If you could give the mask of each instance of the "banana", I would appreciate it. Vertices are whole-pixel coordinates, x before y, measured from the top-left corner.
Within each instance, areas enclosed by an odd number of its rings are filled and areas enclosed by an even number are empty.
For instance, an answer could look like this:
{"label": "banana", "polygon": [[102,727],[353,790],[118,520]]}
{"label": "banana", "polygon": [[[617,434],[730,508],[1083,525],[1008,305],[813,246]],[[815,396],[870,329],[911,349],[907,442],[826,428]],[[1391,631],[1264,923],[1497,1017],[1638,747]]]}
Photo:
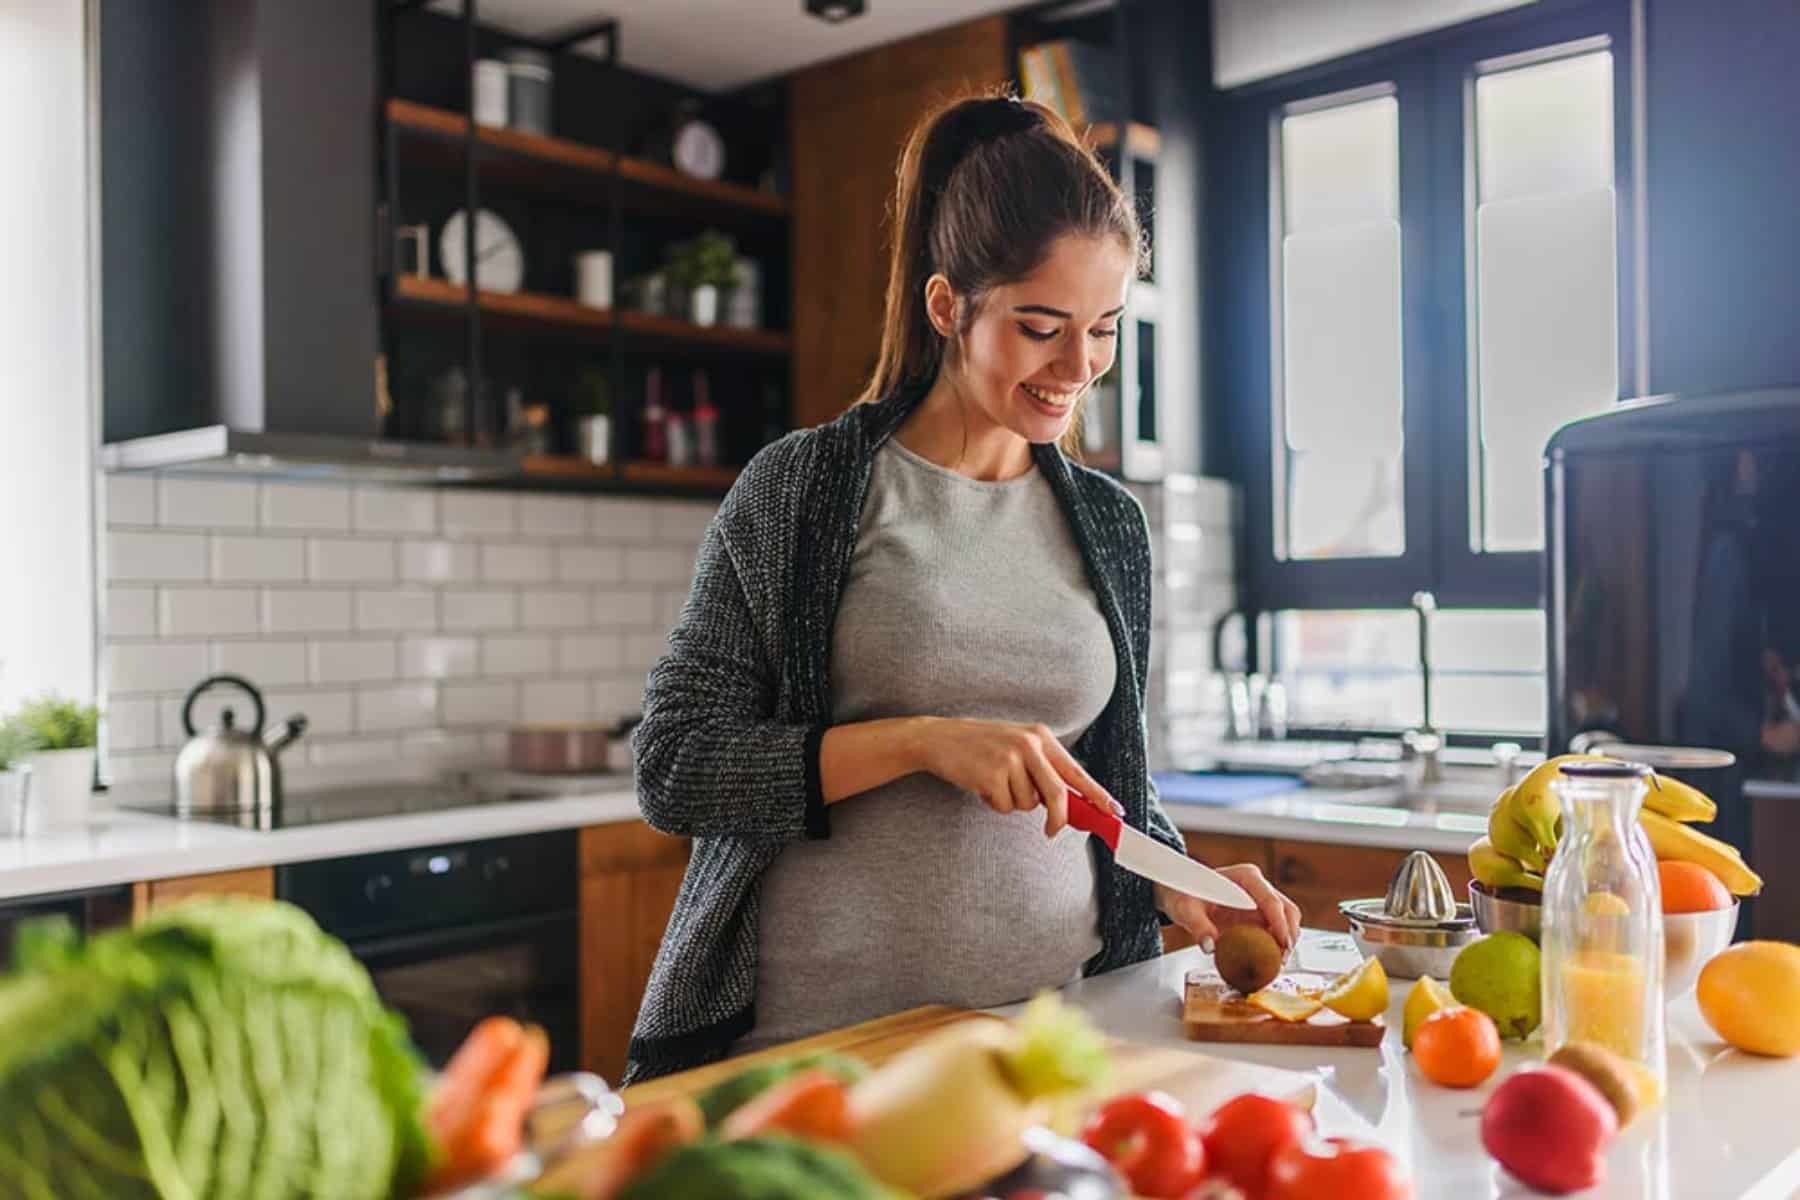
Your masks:
{"label": "banana", "polygon": [[1542,874],[1546,868],[1547,854],[1515,818],[1511,805],[1517,788],[1508,788],[1491,808],[1488,823],[1488,837],[1494,848],[1532,872]]}
{"label": "banana", "polygon": [[1710,822],[1717,817],[1717,806],[1711,798],[1681,780],[1658,774],[1651,777],[1644,805],[1645,809],[1682,822]]}
{"label": "banana", "polygon": [[1558,841],[1557,823],[1560,816],[1560,805],[1550,785],[1557,776],[1561,764],[1572,761],[1603,761],[1603,755],[1562,755],[1547,759],[1532,770],[1514,787],[1509,805],[1513,818],[1540,847],[1553,849]]}
{"label": "banana", "polygon": [[1484,837],[1473,843],[1467,855],[1473,877],[1491,889],[1512,887],[1542,891],[1543,876],[1525,869],[1520,863],[1497,850],[1489,839]]}
{"label": "banana", "polygon": [[[1763,881],[1738,855],[1729,845],[1655,811],[1640,811],[1640,821],[1657,859],[1693,862],[1713,872],[1735,896],[1754,895],[1760,891]],[[1474,852],[1472,848],[1471,866],[1474,870]]]}

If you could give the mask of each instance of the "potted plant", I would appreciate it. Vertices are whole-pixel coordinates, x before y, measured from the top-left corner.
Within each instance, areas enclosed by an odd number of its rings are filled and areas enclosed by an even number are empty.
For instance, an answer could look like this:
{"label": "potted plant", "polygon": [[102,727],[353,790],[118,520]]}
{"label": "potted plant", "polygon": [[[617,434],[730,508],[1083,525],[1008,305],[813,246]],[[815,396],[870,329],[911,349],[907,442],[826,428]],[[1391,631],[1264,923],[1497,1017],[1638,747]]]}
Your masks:
{"label": "potted plant", "polygon": [[580,372],[575,381],[571,403],[575,424],[577,452],[590,463],[603,464],[610,459],[611,399],[610,382],[606,372],[595,368],[589,368]]}
{"label": "potted plant", "polygon": [[92,706],[48,694],[23,704],[12,720],[31,745],[23,760],[33,774],[34,807],[46,825],[78,825],[86,822],[94,781],[97,738],[98,710]]}
{"label": "potted plant", "polygon": [[22,760],[32,744],[22,728],[14,721],[0,721],[0,836],[15,837],[26,833],[31,770]]}
{"label": "potted plant", "polygon": [[696,325],[709,326],[715,324],[718,318],[720,291],[733,285],[737,271],[737,257],[735,245],[731,238],[715,230],[708,230],[689,240],[673,244],[669,250],[668,274],[671,283],[685,290],[689,296],[690,318]]}

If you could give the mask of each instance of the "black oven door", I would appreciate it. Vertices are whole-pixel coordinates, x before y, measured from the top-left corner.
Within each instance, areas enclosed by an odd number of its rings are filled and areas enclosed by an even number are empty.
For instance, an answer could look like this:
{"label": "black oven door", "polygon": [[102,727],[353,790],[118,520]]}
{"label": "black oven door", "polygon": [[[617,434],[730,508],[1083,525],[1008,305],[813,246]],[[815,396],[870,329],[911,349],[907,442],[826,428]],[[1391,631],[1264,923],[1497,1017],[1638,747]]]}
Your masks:
{"label": "black oven door", "polygon": [[552,1071],[574,1070],[579,1064],[579,940],[577,915],[570,911],[501,920],[451,931],[439,930],[350,943],[350,949],[369,971],[382,1000],[405,1017],[414,1040],[433,1067],[441,1067],[475,1024],[487,1015],[502,1014],[543,1026],[550,1038]]}

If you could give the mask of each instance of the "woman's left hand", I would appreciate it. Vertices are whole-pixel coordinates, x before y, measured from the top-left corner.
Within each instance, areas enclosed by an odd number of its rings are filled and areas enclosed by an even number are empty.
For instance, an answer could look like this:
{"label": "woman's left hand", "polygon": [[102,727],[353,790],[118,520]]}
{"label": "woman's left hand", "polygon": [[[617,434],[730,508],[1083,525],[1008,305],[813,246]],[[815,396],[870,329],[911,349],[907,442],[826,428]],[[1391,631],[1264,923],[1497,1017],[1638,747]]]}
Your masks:
{"label": "woman's left hand", "polygon": [[1211,953],[1219,931],[1230,926],[1249,923],[1263,926],[1274,937],[1285,955],[1296,943],[1300,931],[1301,909],[1267,880],[1260,868],[1253,864],[1239,864],[1215,869],[1241,887],[1258,906],[1253,910],[1233,909],[1206,901],[1161,885],[1155,887],[1157,907],[1178,925],[1187,930],[1207,953]]}

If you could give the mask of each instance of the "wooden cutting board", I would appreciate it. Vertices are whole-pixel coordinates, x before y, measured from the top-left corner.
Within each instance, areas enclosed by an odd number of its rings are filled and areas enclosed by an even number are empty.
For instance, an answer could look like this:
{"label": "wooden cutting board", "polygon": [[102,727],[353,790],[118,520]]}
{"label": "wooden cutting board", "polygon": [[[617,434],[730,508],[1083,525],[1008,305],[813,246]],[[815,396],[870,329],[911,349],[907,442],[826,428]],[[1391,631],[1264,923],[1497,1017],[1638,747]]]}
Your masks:
{"label": "wooden cutting board", "polygon": [[[1282,1069],[1216,1058],[1194,1050],[1109,1038],[1112,1069],[1104,1085],[1077,1105],[1077,1116],[1113,1095],[1151,1088],[1169,1092],[1195,1112],[1205,1112],[1240,1092],[1253,1091],[1284,1099],[1310,1109],[1316,1098],[1316,1082],[1312,1076]],[[676,1095],[694,1095],[754,1064],[820,1050],[847,1053],[874,1067],[947,1025],[971,1020],[996,1020],[986,1014],[945,1006],[927,1006],[625,1088],[622,1094],[627,1106],[647,1104]]]}
{"label": "wooden cutting board", "polygon": [[[1372,1021],[1351,1021],[1324,1009],[1303,1022],[1284,1021],[1248,1003],[1242,994],[1229,987],[1210,968],[1195,968],[1186,976],[1183,1003],[1183,1025],[1188,1039],[1208,1042],[1371,1047],[1379,1046],[1386,1032],[1385,1020],[1379,1016]],[[1331,980],[1324,976],[1293,972],[1282,975],[1271,987],[1292,992],[1323,989]]]}

